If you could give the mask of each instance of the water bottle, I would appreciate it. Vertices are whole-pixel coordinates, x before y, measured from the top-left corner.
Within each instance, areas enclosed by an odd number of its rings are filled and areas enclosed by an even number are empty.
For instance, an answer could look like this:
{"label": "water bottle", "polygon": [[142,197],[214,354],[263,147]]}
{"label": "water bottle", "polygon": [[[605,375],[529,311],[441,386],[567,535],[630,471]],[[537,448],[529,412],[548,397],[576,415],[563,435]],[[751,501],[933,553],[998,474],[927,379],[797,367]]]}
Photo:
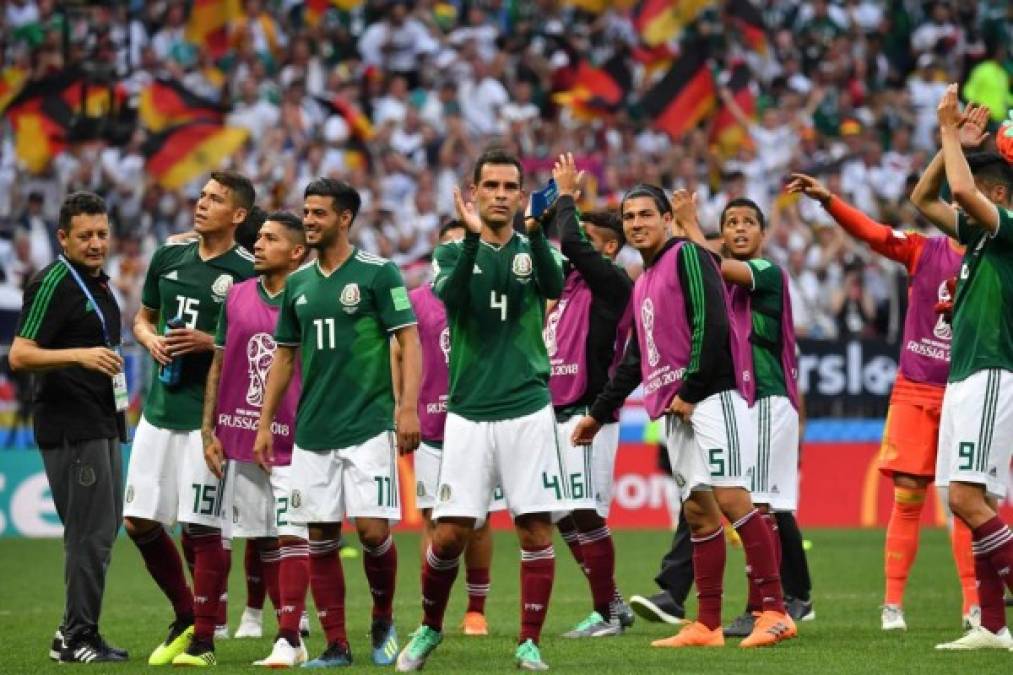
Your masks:
{"label": "water bottle", "polygon": [[[183,357],[177,357],[172,359],[170,363],[160,367],[159,378],[163,383],[170,387],[178,385],[181,378],[183,361]],[[176,316],[165,323],[165,333],[173,329],[185,328],[186,324],[181,316]]]}

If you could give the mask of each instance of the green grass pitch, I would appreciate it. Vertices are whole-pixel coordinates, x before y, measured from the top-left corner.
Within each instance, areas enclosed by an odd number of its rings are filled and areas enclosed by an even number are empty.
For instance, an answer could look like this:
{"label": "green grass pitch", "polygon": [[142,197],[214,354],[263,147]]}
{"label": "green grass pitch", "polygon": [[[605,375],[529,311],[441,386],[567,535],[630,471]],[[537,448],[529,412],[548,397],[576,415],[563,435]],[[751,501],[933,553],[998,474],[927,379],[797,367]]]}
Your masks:
{"label": "green grass pitch", "polygon": [[[907,634],[883,634],[878,627],[882,587],[881,530],[813,530],[805,533],[814,545],[809,554],[815,583],[816,621],[800,624],[800,638],[767,650],[740,650],[732,640],[722,650],[652,650],[649,641],[672,634],[672,627],[640,621],[622,637],[574,641],[556,637],[590,612],[588,587],[561,540],[557,540],[557,574],[542,645],[543,656],[555,672],[612,673],[674,672],[755,673],[1013,673],[1013,652],[937,653],[933,644],[960,636],[960,595],[945,533],[939,530],[925,531],[908,592],[906,611],[909,628]],[[146,669],[147,654],[164,636],[172,611],[147,574],[130,542],[120,537],[110,571],[102,624],[103,633],[111,643],[129,649],[132,661],[118,666],[58,666],[46,660],[48,645],[62,610],[62,550],[58,541],[0,540],[0,673],[66,672],[68,667],[90,672],[125,672]],[[465,603],[463,570],[457,581],[448,614],[446,640],[428,661],[427,672],[506,672],[513,669],[512,655],[518,624],[518,553],[513,535],[498,532],[488,609],[491,637],[466,639],[456,631]],[[671,539],[667,531],[616,532],[618,578],[622,591],[628,595],[654,592],[653,574]],[[404,534],[397,537],[400,561],[396,622],[402,643],[420,618],[418,535]],[[369,600],[360,560],[345,560],[349,635],[357,670],[378,669],[370,663],[367,633]],[[229,640],[218,643],[219,671],[251,670],[250,662],[269,653],[275,621],[265,618],[265,639]],[[727,561],[725,617],[729,618],[742,609],[744,598],[742,551],[731,549]],[[242,575],[242,544],[237,543],[230,582],[230,629],[236,628],[245,594]],[[312,657],[323,649],[321,633],[314,619],[308,646]]]}

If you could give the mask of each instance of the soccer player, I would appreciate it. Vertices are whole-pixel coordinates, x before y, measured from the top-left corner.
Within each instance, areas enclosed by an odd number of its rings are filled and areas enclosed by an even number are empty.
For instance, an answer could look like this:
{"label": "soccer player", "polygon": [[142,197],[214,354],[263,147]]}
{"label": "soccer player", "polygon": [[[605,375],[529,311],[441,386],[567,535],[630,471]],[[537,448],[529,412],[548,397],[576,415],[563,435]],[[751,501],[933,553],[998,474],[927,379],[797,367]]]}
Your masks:
{"label": "soccer player", "polygon": [[[364,550],[363,565],[373,599],[371,635],[373,663],[389,666],[398,652],[393,615],[397,554],[389,526],[401,518],[396,455],[415,450],[420,436],[417,410],[420,358],[416,321],[400,272],[395,264],[354,247],[348,236],[362,199],[348,183],[323,177],[309,183],[304,192],[304,222],[307,244],[317,251],[317,260],[288,276],[274,338],[278,346],[269,376],[254,451],[257,462],[267,465],[274,463],[272,425],[293,376],[298,348],[302,378],[290,472],[290,522],[308,525],[311,589],[328,645],[321,656],[304,664],[309,667],[344,666],[353,661],[345,626],[345,585],[337,548],[342,520],[352,518]],[[389,345],[391,335],[399,342],[404,366],[396,417]]]}
{"label": "soccer player", "polygon": [[521,630],[515,656],[520,669],[545,670],[538,644],[554,577],[551,512],[559,510],[570,493],[556,442],[555,423],[548,386],[549,363],[542,335],[546,300],[559,298],[563,285],[562,271],[537,220],[526,219],[527,236],[514,231],[513,222],[524,201],[523,170],[516,156],[492,147],[477,158],[470,194],[477,204],[465,203],[459,189],[454,194],[458,214],[468,230],[464,240],[439,246],[434,254],[435,292],[446,306],[451,339],[449,399],[442,461],[433,516],[437,523],[422,571],[423,621],[397,659],[398,671],[418,671],[443,638],[443,618],[461,554],[477,520],[485,517],[494,489],[500,484],[521,544]]}
{"label": "soccer player", "polygon": [[[920,521],[927,490],[935,475],[941,408],[950,362],[951,328],[944,318],[935,314],[936,304],[950,300],[948,282],[958,274],[965,247],[947,236],[927,237],[914,232],[900,232],[874,221],[832,193],[813,177],[795,173],[787,191],[803,194],[819,202],[849,234],[867,243],[874,251],[906,266],[909,280],[908,304],[898,373],[892,393],[879,461],[881,473],[893,480],[894,500],[886,535],[884,555],[886,587],[881,619],[882,630],[907,630],[903,610],[904,591],[918,550]],[[963,593],[963,618],[967,628],[980,617],[969,530],[960,519],[954,519],[950,538]],[[911,196],[918,206],[937,201],[943,167],[941,157],[925,172]],[[978,113],[961,127],[967,145],[979,145],[988,116],[987,108],[978,108]],[[944,206],[951,224],[954,216],[949,206]],[[931,204],[925,210],[934,214]]]}
{"label": "soccer player", "polygon": [[[226,296],[233,283],[253,277],[253,256],[236,244],[233,233],[252,207],[256,192],[247,178],[233,171],[212,172],[195,207],[194,226],[201,239],[182,243],[168,243],[154,253],[142,288],[141,306],[134,323],[135,336],[158,364],[135,436],[126,481],[124,514],[126,530],[140,551],[148,571],[173,605],[175,616],[165,640],[149,656],[149,665],[167,665],[187,647],[193,632],[195,598],[187,584],[180,555],[165,529],[179,522],[192,543],[196,558],[223,556],[218,529],[221,498],[219,480],[206,466],[200,432],[205,385],[214,347],[213,333]],[[217,605],[204,596],[199,602]]]}
{"label": "soccer player", "polygon": [[556,415],[558,440],[569,474],[565,478],[571,491],[571,510],[556,524],[589,582],[592,598],[592,613],[563,637],[577,638],[619,635],[634,617],[617,591],[615,580],[615,547],[605,519],[610,511],[615,458],[619,442],[619,424],[615,418],[605,425],[591,446],[574,445],[569,440],[574,427],[585,414],[609,378],[609,373],[621,358],[633,319],[630,300],[633,284],[623,268],[614,262],[624,243],[621,221],[610,212],[576,213],[575,198],[583,174],[578,172],[571,153],[559,157],[552,171],[559,193],[554,211],[566,264],[563,294],[547,316],[544,336],[551,367],[549,386]]}
{"label": "soccer player", "polygon": [[[302,222],[290,213],[273,213],[262,226],[254,247],[254,268],[261,276],[236,284],[229,290],[219,318],[215,340],[216,350],[208,376],[201,429],[206,465],[223,484],[221,529],[208,532],[206,537],[249,538],[248,546],[266,555],[265,573],[274,577],[267,582],[275,607],[282,608],[278,595],[278,533],[282,531],[286,547],[303,551],[302,579],[306,580],[305,557],[308,553],[305,529],[288,525],[286,518],[288,496],[288,460],[290,456],[297,390],[293,388],[285,401],[276,426],[276,466],[270,474],[253,463],[252,451],[259,407],[263,404],[264,385],[276,346],[270,336],[274,328],[286,276],[300,264],[306,252]],[[218,594],[227,573],[223,548],[221,556],[199,556],[194,569],[194,595],[208,597],[211,602],[197,603],[193,638],[185,651],[174,658],[173,665],[200,666],[215,665],[214,638]],[[299,614],[295,614],[295,639],[287,665],[304,662],[307,658],[298,635]],[[303,583],[297,605],[307,590]]]}
{"label": "soccer player", "polygon": [[[416,503],[424,518],[424,530],[420,543],[423,557],[428,548],[435,525],[431,514],[435,505],[444,436],[449,382],[450,335],[445,308],[427,283],[410,291],[409,296],[417,318],[422,354],[422,372],[418,405],[422,441],[414,455],[414,467],[417,486]],[[465,549],[466,582],[468,605],[460,627],[465,635],[482,636],[489,634],[484,608],[490,585],[490,572],[492,553],[492,540],[488,517],[485,522],[472,532]],[[439,230],[439,242],[443,244],[463,238],[466,228],[460,220],[450,220]],[[396,371],[395,384],[399,381],[400,354],[396,343],[391,346]],[[490,512],[504,509],[503,499],[499,498],[490,506]]]}
{"label": "soccer player", "polygon": [[750,499],[749,486],[756,448],[748,410],[751,375],[747,341],[740,339],[729,317],[729,304],[718,267],[709,253],[686,238],[669,236],[673,214],[668,198],[659,187],[640,184],[625,195],[621,205],[626,240],[641,252],[646,268],[634,286],[634,330],[621,365],[573,432],[572,442],[588,444],[637,385],[643,380],[647,412],[654,420],[665,415],[667,443],[674,476],[693,535],[694,576],[699,598],[699,617],[673,637],[651,643],[659,647],[721,646],[725,643],[721,628],[721,595],[726,552],[721,517],[724,513],[740,536],[751,575],[761,591],[762,611],[752,632],[739,646],[748,648],[774,644],[798,634],[785,610],[770,530]]}
{"label": "soccer player", "polygon": [[966,248],[957,283],[953,308],[950,371],[942,405],[936,483],[947,488],[950,508],[971,530],[982,622],[954,641],[937,645],[937,649],[1013,648],[1013,638],[1006,626],[1003,584],[1013,590],[1013,533],[997,514],[997,501],[1006,495],[1013,434],[1013,211],[1009,210],[1013,187],[1013,168],[996,154],[993,162],[973,174],[960,146],[957,84],[949,85],[938,108],[945,174],[958,208],[952,221],[956,237]]}
{"label": "soccer player", "polygon": [[[761,255],[766,225],[763,213],[757,203],[745,198],[729,200],[720,214],[720,229],[726,258],[721,261],[720,270],[729,292],[733,318],[741,336],[748,336],[756,385],[756,402],[749,409],[757,443],[755,464],[751,487],[752,497],[770,530],[777,563],[780,569],[781,548],[775,512],[794,512],[798,506],[799,398],[797,388],[797,351],[787,276],[784,270]],[[690,239],[703,246],[706,242],[698,224],[695,197],[685,190],[677,190],[671,199],[676,220]],[[744,637],[750,634],[762,609],[762,593],[750,577],[746,611],[723,629],[725,637]]]}

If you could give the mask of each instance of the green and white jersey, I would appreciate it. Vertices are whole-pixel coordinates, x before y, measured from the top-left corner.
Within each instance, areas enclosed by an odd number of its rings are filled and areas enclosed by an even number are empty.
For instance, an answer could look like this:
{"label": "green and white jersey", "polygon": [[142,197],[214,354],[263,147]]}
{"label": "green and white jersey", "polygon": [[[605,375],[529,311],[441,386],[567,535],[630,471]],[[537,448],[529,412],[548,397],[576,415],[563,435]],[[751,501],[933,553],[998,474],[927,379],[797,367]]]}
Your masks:
{"label": "green and white jersey", "polygon": [[295,443],[299,448],[316,451],[333,450],[357,445],[394,427],[394,401],[390,361],[390,334],[397,329],[415,324],[416,320],[398,267],[393,262],[353,248],[352,256],[326,276],[316,262],[306,264],[287,278],[274,340],[281,345],[300,346],[302,388],[297,410]]}
{"label": "green and white jersey", "polygon": [[949,382],[958,382],[981,370],[993,368],[1013,371],[1013,211],[997,206],[999,221],[997,232],[991,233],[976,223],[971,223],[962,211],[958,218],[957,228],[958,240],[967,247],[958,278],[954,304]]}
{"label": "green and white jersey", "polygon": [[746,261],[752,272],[753,286],[750,292],[752,326],[753,334],[752,349],[757,400],[771,396],[787,396],[787,392],[780,354],[781,332],[780,316],[783,308],[783,275],[778,266],[763,258],[757,258]]}
{"label": "green and white jersey", "polygon": [[[145,307],[159,312],[158,331],[163,332],[167,320],[179,316],[188,328],[194,328],[213,335],[216,331],[219,316],[227,293],[233,284],[254,276],[253,255],[237,245],[216,257],[206,260],[200,258],[198,241],[177,244],[169,243],[158,249],[152,257],[142,290],[141,301]],[[144,417],[155,427],[174,430],[195,430],[200,428],[206,380],[214,352],[208,351],[176,357],[183,360],[181,379],[177,385],[168,386],[159,379],[159,367],[154,368],[150,390],[143,411]]]}
{"label": "green and white jersey", "polygon": [[470,232],[464,239],[439,246],[434,253],[434,292],[446,305],[451,340],[448,411],[470,420],[489,421],[517,418],[530,414],[550,404],[549,383],[550,365],[542,336],[546,299],[559,297],[563,284],[562,266],[542,233],[538,231],[531,237],[516,233],[501,247],[481,241],[479,235]]}

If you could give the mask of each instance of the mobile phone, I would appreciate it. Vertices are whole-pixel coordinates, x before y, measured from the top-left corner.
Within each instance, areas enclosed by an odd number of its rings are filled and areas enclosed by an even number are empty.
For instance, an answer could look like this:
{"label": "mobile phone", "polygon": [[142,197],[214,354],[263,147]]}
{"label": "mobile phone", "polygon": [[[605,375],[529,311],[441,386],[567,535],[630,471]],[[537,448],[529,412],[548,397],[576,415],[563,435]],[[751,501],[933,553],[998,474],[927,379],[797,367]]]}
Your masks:
{"label": "mobile phone", "polygon": [[558,197],[558,189],[554,179],[550,178],[545,187],[532,193],[531,198],[531,217],[538,219],[542,216],[549,207]]}

